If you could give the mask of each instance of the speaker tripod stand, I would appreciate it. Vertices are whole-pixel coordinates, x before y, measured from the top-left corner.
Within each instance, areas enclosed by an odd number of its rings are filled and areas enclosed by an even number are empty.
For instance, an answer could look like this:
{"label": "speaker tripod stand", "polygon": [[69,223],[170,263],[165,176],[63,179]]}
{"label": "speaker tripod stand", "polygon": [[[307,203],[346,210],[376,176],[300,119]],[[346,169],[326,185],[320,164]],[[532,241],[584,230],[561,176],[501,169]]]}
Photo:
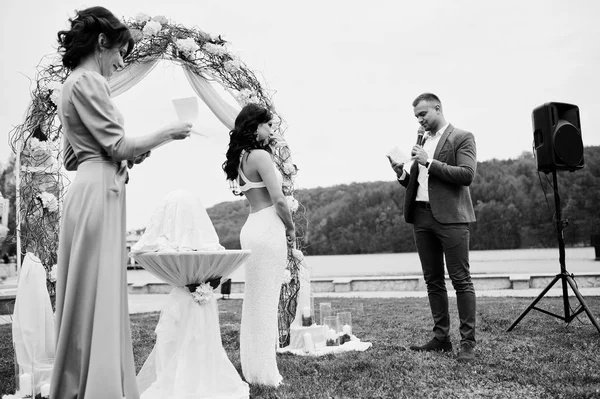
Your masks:
{"label": "speaker tripod stand", "polygon": [[[545,314],[556,317],[569,323],[579,314],[584,311],[600,334],[600,327],[578,289],[572,274],[567,273],[565,259],[565,249],[563,231],[566,223],[562,219],[560,200],[558,193],[557,171],[553,171],[554,196],[556,212],[556,224],[559,247],[559,260],[561,269],[560,273],[556,275],[550,283],[508,329],[508,333],[526,316],[529,311],[533,309]],[[562,288],[564,311],[564,315],[559,315],[537,307],[535,306],[545,295],[560,279],[562,284]],[[580,304],[579,308],[571,313],[568,294],[568,285],[572,289]]]}

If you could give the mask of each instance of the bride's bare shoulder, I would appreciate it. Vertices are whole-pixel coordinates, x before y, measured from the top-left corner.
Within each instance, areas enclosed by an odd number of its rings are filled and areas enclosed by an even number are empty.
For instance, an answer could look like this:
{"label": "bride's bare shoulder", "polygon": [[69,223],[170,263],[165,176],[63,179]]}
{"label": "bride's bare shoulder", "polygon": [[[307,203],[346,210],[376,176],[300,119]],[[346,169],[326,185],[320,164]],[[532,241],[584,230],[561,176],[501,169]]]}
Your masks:
{"label": "bride's bare shoulder", "polygon": [[249,151],[249,152],[247,160],[252,163],[255,162],[259,163],[268,162],[272,162],[272,160],[271,156],[266,150],[260,149],[256,149]]}

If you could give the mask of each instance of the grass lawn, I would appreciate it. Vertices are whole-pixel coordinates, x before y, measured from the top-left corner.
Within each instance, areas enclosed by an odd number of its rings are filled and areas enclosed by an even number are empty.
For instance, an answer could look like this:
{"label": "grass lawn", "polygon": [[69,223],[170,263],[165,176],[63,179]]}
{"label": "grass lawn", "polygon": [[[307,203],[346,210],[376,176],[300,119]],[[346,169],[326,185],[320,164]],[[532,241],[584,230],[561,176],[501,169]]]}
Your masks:
{"label": "grass lawn", "polygon": [[[314,302],[331,302],[334,309],[346,308],[361,302],[364,307],[364,315],[353,314],[353,331],[361,340],[374,343],[366,352],[352,352],[315,358],[290,355],[278,355],[278,363],[285,385],[277,389],[251,386],[251,398],[600,398],[600,335],[584,313],[568,325],[559,319],[532,310],[511,333],[505,331],[531,302],[532,298],[478,298],[477,324],[477,361],[467,365],[458,363],[455,356],[459,341],[457,328],[458,322],[455,299],[451,299],[453,354],[417,353],[403,349],[414,343],[423,343],[431,337],[431,319],[427,298],[387,299],[319,299]],[[239,326],[241,315],[241,300],[219,300],[220,320],[223,345],[236,368],[241,372],[239,360]],[[136,366],[138,371],[154,344],[154,330],[159,316],[158,312],[131,316]],[[0,393],[14,393],[11,325],[2,325],[0,329]],[[537,306],[563,315],[562,298],[544,298]],[[600,297],[587,297],[586,302],[596,317],[600,320]],[[577,301],[573,298],[571,305],[576,307]]]}

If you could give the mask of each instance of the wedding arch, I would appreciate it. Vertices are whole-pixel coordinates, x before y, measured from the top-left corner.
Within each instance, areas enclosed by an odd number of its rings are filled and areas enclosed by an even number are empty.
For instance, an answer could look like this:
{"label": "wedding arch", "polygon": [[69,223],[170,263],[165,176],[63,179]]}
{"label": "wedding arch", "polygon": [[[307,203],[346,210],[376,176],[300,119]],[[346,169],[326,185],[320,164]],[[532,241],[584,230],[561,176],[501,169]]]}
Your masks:
{"label": "wedding arch", "polygon": [[[294,197],[295,191],[294,178],[298,169],[292,162],[290,149],[283,138],[285,123],[275,109],[268,92],[259,81],[253,71],[231,52],[226,41],[219,35],[211,35],[197,28],[188,28],[173,22],[162,16],[154,17],[142,13],[124,22],[130,29],[137,45],[125,61],[125,67],[114,74],[109,83],[112,97],[116,97],[133,87],[147,76],[160,61],[165,60],[179,64],[194,91],[228,130],[233,128],[235,118],[241,107],[249,103],[258,103],[268,108],[280,122],[276,126],[277,139],[273,145],[275,162],[284,177],[283,190],[289,201],[298,233],[298,244],[300,248],[305,224],[304,209]],[[70,72],[62,66],[59,55],[45,57],[37,68],[37,75],[23,123],[15,127],[9,134],[11,146],[16,155],[16,200],[18,264],[25,252],[32,252],[40,259],[47,272],[47,285],[49,293],[53,295],[55,278],[54,267],[56,263],[59,232],[59,219],[64,191],[68,179],[62,164],[62,127],[58,118],[56,106],[62,84]],[[295,316],[299,283],[299,270],[304,264],[301,250],[294,248],[290,249],[280,297],[279,314],[279,338],[282,346],[289,344],[289,327]],[[233,97],[238,106],[231,105],[213,86],[222,86],[225,94]]]}

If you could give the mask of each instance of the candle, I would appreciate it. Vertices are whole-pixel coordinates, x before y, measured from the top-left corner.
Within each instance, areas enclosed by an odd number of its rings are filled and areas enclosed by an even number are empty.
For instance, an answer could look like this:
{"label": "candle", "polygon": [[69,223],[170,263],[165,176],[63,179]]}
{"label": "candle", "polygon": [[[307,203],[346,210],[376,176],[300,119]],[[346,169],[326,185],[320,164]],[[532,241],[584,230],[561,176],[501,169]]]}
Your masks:
{"label": "candle", "polygon": [[333,329],[329,329],[327,338],[331,340],[336,340],[337,338],[337,332]]}
{"label": "candle", "polygon": [[311,335],[310,333],[305,333],[303,334],[304,344],[304,349],[306,353],[311,352],[315,350],[315,346]]}
{"label": "candle", "polygon": [[311,314],[310,307],[304,307],[303,310],[303,317],[307,318],[311,316]]}
{"label": "candle", "polygon": [[50,388],[50,384],[46,383],[47,384],[42,385],[40,389],[40,393],[43,399],[44,398],[48,398],[49,396]]}
{"label": "candle", "polygon": [[307,306],[302,308],[302,326],[305,327],[311,326],[313,323],[311,312],[311,308]]}
{"label": "candle", "polygon": [[26,373],[23,373],[19,378],[19,393],[23,396],[32,394],[32,379],[30,374]]}
{"label": "candle", "polygon": [[352,335],[352,327],[350,325],[346,324],[342,327],[343,334],[346,334],[350,336]]}

